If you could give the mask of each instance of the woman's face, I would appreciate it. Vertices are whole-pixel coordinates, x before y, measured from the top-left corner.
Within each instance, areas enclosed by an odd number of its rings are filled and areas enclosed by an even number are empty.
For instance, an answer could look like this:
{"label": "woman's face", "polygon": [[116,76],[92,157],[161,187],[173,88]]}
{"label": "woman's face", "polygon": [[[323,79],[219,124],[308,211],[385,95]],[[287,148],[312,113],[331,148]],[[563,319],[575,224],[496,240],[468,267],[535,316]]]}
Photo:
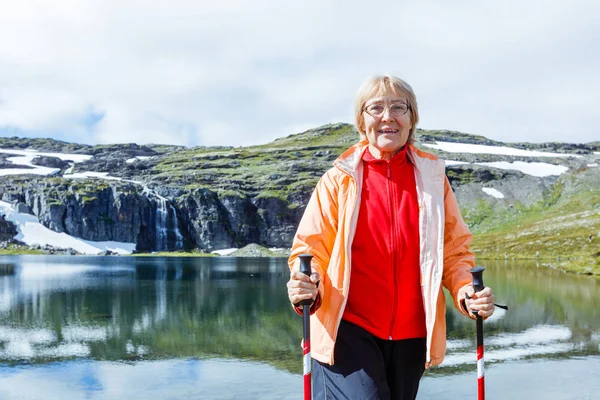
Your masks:
{"label": "woman's face", "polygon": [[380,152],[387,153],[395,153],[406,144],[412,127],[410,109],[401,115],[403,106],[407,109],[407,102],[405,98],[394,95],[372,98],[366,102],[363,112],[365,131],[369,144]]}

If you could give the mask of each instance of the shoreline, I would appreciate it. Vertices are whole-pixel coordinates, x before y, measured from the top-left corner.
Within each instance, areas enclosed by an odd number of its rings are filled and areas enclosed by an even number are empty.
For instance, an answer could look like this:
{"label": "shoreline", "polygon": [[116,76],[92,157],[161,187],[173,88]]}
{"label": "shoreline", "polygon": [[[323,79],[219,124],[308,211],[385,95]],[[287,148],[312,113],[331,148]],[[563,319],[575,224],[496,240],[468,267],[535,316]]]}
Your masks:
{"label": "shoreline", "polygon": [[[0,249],[0,256],[42,255],[47,256],[90,256],[94,257],[101,256],[135,257],[180,257],[184,258],[199,257],[254,257],[277,258],[288,258],[289,254],[281,252],[276,253],[262,246],[252,245],[251,251],[244,251],[244,247],[228,255],[220,255],[213,253],[208,253],[197,251],[186,251],[143,253],[119,254],[98,254],[94,255],[74,254],[63,252],[50,253],[35,249],[14,248],[8,249]],[[576,257],[571,256],[541,257],[521,255],[513,255],[509,254],[503,255],[491,253],[479,254],[476,251],[475,255],[477,260],[512,261],[536,261],[540,266],[562,271],[566,273],[585,276],[591,276],[600,279],[600,266],[593,266],[593,259],[582,256]]]}

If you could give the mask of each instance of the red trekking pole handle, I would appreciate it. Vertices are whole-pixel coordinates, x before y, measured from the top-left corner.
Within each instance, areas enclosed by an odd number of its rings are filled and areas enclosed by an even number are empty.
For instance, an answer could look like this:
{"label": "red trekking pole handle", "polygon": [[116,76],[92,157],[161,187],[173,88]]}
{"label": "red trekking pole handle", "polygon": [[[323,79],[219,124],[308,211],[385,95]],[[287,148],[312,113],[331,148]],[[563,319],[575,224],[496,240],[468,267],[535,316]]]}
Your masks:
{"label": "red trekking pole handle", "polygon": [[[485,400],[484,362],[484,354],[483,331],[483,320],[476,310],[472,312],[476,317],[477,347],[477,361],[478,383],[478,400]],[[473,287],[476,293],[485,288],[482,275],[484,270],[484,267],[475,267],[470,270],[473,280]]]}
{"label": "red trekking pole handle", "polygon": [[[304,400],[312,400],[312,395],[311,391],[312,387],[311,370],[310,339],[310,308],[312,304],[312,300],[308,299],[301,302],[303,309],[303,363],[304,385]],[[313,256],[310,254],[299,254],[300,262],[300,271],[309,277],[311,274],[311,260]]]}

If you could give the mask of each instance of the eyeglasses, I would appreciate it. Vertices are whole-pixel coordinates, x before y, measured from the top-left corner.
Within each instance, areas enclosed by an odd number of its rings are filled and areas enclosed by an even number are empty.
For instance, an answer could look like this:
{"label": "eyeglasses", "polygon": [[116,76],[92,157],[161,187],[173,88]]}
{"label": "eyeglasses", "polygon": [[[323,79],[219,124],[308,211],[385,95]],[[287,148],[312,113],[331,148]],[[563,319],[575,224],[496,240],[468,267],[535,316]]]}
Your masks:
{"label": "eyeglasses", "polygon": [[408,104],[402,103],[393,103],[388,106],[384,106],[383,104],[379,104],[375,103],[365,107],[363,111],[375,118],[379,118],[383,116],[386,108],[388,108],[390,113],[393,117],[400,117],[407,113],[410,108]]}

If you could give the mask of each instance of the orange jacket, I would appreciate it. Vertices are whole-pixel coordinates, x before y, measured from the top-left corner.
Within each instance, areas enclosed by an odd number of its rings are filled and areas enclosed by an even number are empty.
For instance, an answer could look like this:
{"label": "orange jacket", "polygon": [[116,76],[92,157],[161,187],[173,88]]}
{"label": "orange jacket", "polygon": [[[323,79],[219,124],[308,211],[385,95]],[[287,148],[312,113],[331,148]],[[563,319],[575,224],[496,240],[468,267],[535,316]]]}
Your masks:
{"label": "orange jacket", "polygon": [[[299,254],[308,253],[313,254],[312,267],[322,276],[319,288],[321,304],[311,318],[311,357],[326,364],[334,364],[334,348],[338,330],[350,288],[351,247],[356,227],[360,204],[363,168],[362,155],[368,144],[364,139],[346,151],[334,162],[334,166],[321,177],[310,199],[295,236],[289,261],[290,269],[299,270]],[[460,305],[465,296],[465,290],[473,280],[468,270],[474,266],[474,257],[469,247],[472,237],[463,220],[445,173],[445,162],[410,145],[408,155],[414,164],[419,208],[421,289],[425,309],[427,336],[426,366],[437,365],[443,361],[446,347],[445,299],[441,285],[448,289],[454,300],[456,308],[468,315]]]}

